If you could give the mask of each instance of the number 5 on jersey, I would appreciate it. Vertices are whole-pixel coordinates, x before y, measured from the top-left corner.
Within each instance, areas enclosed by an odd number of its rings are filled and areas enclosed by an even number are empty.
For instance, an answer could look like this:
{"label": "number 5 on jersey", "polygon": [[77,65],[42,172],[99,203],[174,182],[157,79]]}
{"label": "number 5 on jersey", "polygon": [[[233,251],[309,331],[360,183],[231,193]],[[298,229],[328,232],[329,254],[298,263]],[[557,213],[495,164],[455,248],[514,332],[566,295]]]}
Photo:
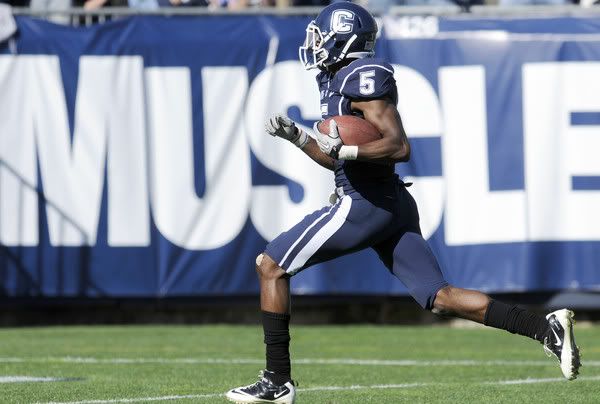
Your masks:
{"label": "number 5 on jersey", "polygon": [[373,78],[375,75],[375,70],[368,70],[370,71],[360,72],[359,87],[360,94],[365,95],[370,95],[374,93],[375,89],[375,82]]}

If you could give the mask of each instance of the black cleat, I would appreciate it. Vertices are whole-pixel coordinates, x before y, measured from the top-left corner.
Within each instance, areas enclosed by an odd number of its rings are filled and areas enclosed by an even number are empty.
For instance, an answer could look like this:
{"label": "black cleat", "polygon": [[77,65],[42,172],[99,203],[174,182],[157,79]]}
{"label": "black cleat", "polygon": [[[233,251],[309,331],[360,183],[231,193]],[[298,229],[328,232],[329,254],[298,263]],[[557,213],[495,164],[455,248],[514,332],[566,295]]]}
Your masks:
{"label": "black cleat", "polygon": [[264,370],[259,373],[259,379],[256,383],[243,387],[234,388],[226,393],[226,398],[230,401],[240,404],[243,403],[274,403],[293,404],[295,399],[295,389],[294,382],[291,380],[280,386],[274,384],[271,380],[273,373],[267,370]]}
{"label": "black cleat", "polygon": [[548,314],[546,317],[549,322],[549,328],[546,332],[543,343],[545,352],[549,356],[553,355],[559,360],[561,369],[563,374],[566,379],[571,380],[575,379],[579,373],[579,369],[581,365],[579,349],[576,344],[573,331],[574,317],[574,313],[566,309],[562,309]]}

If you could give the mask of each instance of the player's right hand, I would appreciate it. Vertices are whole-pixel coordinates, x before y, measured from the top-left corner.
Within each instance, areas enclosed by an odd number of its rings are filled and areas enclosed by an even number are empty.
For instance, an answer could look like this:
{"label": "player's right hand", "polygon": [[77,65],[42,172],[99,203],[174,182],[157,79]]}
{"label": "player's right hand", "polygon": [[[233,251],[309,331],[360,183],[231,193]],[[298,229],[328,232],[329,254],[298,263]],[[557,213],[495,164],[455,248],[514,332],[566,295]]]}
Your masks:
{"label": "player's right hand", "polygon": [[296,126],[294,121],[285,116],[280,114],[277,114],[270,117],[265,124],[265,129],[268,134],[272,136],[277,136],[292,142],[298,137],[298,129]]}
{"label": "player's right hand", "polygon": [[286,116],[280,114],[276,114],[269,118],[265,124],[265,130],[269,135],[279,137],[287,140],[295,144],[296,146],[301,148],[305,146],[308,141],[308,135],[301,129],[296,126],[295,122],[290,119]]}

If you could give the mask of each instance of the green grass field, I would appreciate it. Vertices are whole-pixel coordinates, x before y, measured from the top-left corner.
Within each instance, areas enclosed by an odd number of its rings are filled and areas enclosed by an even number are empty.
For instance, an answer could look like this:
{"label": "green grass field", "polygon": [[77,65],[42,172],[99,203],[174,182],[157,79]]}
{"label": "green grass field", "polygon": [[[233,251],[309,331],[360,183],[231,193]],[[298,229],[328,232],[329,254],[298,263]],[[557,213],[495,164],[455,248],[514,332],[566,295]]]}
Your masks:
{"label": "green grass field", "polygon": [[[293,326],[292,333],[293,376],[299,383],[298,403],[397,403],[401,402],[554,403],[600,403],[600,327],[578,327],[576,337],[584,356],[580,379],[573,382],[562,381],[560,371],[553,359],[546,358],[540,345],[524,338],[489,329],[461,329],[442,327],[353,326],[339,327]],[[253,382],[264,363],[262,337],[259,327],[239,326],[133,326],[129,327],[69,327],[0,329],[0,399],[1,403],[34,403],[61,402],[100,403],[167,401],[187,403],[224,403],[223,392],[232,387]],[[67,380],[42,382],[8,382],[11,376],[62,378]]]}

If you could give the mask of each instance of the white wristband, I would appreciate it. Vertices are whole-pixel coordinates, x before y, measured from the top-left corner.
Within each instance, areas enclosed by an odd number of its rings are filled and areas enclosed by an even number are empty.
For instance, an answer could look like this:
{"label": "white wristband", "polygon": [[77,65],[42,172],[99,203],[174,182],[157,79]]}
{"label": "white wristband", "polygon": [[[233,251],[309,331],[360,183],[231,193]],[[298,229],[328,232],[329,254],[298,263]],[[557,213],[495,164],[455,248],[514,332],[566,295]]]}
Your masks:
{"label": "white wristband", "polygon": [[298,138],[293,142],[298,148],[303,149],[306,145],[307,144],[309,139],[307,133],[302,130],[303,129],[297,128],[298,132]]}
{"label": "white wristband", "polygon": [[343,145],[340,149],[338,153],[338,159],[341,160],[355,160],[357,159],[358,151],[358,146],[351,146]]}

